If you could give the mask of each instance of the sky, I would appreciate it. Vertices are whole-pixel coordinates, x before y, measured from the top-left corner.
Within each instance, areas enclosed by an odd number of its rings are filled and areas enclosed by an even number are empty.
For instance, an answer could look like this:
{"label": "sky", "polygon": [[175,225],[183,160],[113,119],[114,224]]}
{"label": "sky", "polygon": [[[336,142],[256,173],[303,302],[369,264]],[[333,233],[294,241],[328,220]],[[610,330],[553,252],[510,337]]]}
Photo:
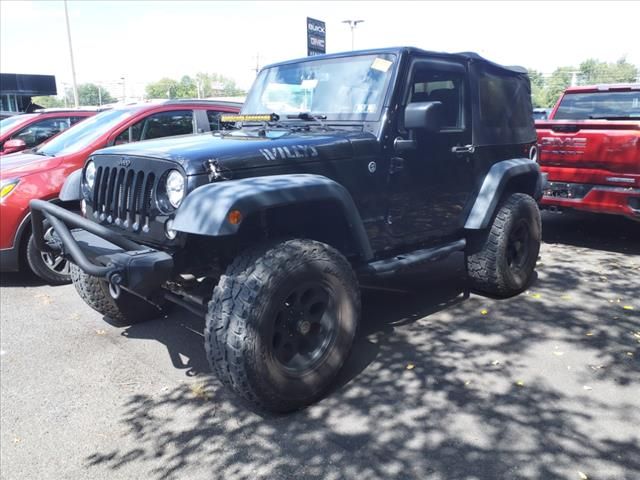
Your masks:
{"label": "sky", "polygon": [[[100,83],[118,96],[122,95],[122,77],[128,96],[142,96],[145,84],[163,77],[175,78],[200,72],[219,73],[232,78],[243,88],[248,88],[255,77],[256,66],[306,56],[306,16],[327,22],[327,53],[351,50],[351,30],[341,21],[349,19],[365,20],[355,30],[355,49],[409,45],[429,50],[453,52],[473,50],[498,63],[522,65],[550,74],[557,66],[576,65],[589,57],[612,62],[622,57],[640,66],[640,2],[580,1],[419,2],[363,1],[352,2],[290,1],[126,1],[68,0],[68,6],[77,81]],[[56,74],[60,92],[62,84],[72,84],[63,0],[0,0],[0,72]]]}

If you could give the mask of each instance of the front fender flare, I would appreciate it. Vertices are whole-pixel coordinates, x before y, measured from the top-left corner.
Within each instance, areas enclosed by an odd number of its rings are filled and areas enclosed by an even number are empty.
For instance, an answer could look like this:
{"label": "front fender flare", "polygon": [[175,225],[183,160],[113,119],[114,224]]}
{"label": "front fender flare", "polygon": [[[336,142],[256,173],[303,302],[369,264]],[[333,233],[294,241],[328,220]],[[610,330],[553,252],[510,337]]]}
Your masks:
{"label": "front fender flare", "polygon": [[70,174],[64,182],[59,195],[59,199],[64,202],[71,201],[79,201],[82,199],[81,188],[82,173],[82,169],[77,169]]}
{"label": "front fender flare", "polygon": [[233,210],[239,210],[244,218],[259,211],[299,203],[315,201],[331,201],[339,207],[346,220],[356,246],[363,260],[367,261],[374,257],[361,217],[349,192],[340,184],[324,176],[309,174],[291,174],[256,177],[212,183],[197,188],[186,197],[177,212],[173,224],[175,230],[188,233],[211,236],[223,236],[236,234],[241,226],[231,224],[228,220],[228,213]]}
{"label": "front fender flare", "polygon": [[[536,181],[534,190],[541,189],[541,177],[539,165],[534,161],[528,158],[517,158],[501,161],[496,163],[491,167],[484,180],[465,224],[465,229],[482,229],[487,227],[507,185],[513,178],[524,175],[536,175]],[[534,197],[540,198],[537,191],[528,192]]]}

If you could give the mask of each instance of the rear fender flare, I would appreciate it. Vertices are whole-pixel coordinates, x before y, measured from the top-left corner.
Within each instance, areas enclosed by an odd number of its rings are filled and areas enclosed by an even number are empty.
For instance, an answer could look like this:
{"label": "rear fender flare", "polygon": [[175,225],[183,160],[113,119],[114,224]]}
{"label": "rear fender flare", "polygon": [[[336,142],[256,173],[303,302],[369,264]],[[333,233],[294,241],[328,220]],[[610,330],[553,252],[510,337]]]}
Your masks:
{"label": "rear fender flare", "polygon": [[359,253],[363,260],[367,261],[374,257],[361,217],[349,192],[340,184],[324,176],[308,174],[292,174],[255,177],[202,185],[186,196],[175,217],[172,228],[181,232],[210,236],[226,236],[236,234],[241,226],[231,224],[228,220],[228,213],[237,209],[245,219],[254,213],[268,209],[299,203],[315,201],[330,201],[338,205],[347,222],[348,227]]}
{"label": "rear fender flare", "polygon": [[518,177],[526,175],[536,175],[536,182],[533,191],[526,192],[536,199],[540,198],[542,186],[542,178],[538,164],[530,159],[526,158],[517,158],[498,162],[493,165],[485,177],[465,224],[465,229],[476,230],[488,227],[492,217],[509,182]]}

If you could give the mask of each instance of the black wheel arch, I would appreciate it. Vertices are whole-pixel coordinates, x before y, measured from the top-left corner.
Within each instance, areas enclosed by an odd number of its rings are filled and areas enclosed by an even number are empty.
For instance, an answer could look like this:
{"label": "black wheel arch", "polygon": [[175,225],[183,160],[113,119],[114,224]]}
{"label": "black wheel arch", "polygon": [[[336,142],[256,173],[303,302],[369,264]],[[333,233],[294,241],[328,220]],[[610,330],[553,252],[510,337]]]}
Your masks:
{"label": "black wheel arch", "polygon": [[525,193],[538,201],[542,195],[543,181],[539,166],[537,163],[528,158],[517,158],[498,162],[493,165],[485,177],[468,216],[464,228],[471,231],[484,229],[488,227],[502,198],[512,193]]}
{"label": "black wheel arch", "polygon": [[[350,194],[342,185],[324,176],[307,174],[292,174],[257,177],[213,183],[199,187],[188,195],[176,213],[173,228],[178,231],[212,237],[232,238],[246,235],[257,228],[268,232],[268,236],[309,238],[330,244],[346,255],[356,255],[363,261],[368,261],[374,256],[360,215]],[[235,225],[229,222],[228,214],[235,209],[241,213],[242,221]]]}

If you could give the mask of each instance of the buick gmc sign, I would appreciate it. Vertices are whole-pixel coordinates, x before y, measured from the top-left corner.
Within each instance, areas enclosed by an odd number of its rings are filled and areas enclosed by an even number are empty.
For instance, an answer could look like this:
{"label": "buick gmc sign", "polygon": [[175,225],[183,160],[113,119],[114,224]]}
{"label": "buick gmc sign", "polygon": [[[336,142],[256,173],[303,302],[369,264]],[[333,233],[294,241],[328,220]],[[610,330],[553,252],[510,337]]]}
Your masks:
{"label": "buick gmc sign", "polygon": [[326,53],[326,31],[325,22],[315,19],[307,17],[307,46],[308,56],[320,55]]}

